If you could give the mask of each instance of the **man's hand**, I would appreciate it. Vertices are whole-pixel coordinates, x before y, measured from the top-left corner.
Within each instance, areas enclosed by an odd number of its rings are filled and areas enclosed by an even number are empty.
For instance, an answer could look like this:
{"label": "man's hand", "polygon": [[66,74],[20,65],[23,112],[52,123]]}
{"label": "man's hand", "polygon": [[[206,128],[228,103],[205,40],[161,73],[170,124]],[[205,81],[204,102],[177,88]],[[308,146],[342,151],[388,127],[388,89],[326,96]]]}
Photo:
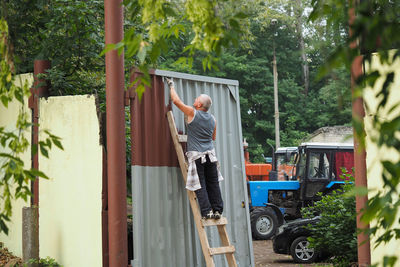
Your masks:
{"label": "man's hand", "polygon": [[171,79],[167,78],[166,77],[167,83],[169,87],[170,88],[174,87],[174,83],[172,79],[171,77]]}

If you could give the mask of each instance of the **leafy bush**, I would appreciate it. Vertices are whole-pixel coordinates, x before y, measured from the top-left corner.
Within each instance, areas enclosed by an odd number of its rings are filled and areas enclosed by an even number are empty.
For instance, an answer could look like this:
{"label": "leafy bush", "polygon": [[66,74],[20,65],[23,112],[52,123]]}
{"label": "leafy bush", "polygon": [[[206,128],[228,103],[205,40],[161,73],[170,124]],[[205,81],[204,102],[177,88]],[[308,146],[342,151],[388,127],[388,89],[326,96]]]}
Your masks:
{"label": "leafy bush", "polygon": [[[302,209],[302,213],[305,218],[311,218],[318,214],[321,218],[320,222],[315,225],[306,226],[311,230],[312,235],[309,239],[311,246],[319,250],[326,251],[329,255],[333,256],[334,266],[348,266],[357,261],[357,242],[356,209],[355,196],[345,193],[351,191],[355,184],[346,182],[343,186],[327,195],[320,194],[321,200],[315,203],[314,206],[307,207]],[[346,175],[349,179],[354,180],[350,175]]]}
{"label": "leafy bush", "polygon": [[36,259],[32,259],[27,262],[29,263],[38,263],[38,267],[62,267],[62,265],[58,264],[55,259],[48,257],[44,258],[42,258],[38,260]]}

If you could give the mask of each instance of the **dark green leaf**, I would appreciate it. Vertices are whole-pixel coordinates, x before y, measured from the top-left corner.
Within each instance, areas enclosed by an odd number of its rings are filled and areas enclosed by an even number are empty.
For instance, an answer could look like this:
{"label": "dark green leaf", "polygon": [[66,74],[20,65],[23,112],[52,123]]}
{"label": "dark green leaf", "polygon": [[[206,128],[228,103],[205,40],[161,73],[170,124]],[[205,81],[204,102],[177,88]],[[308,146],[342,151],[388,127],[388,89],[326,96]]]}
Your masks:
{"label": "dark green leaf", "polygon": [[45,147],[45,145],[39,144],[41,154],[47,158],[49,157],[48,155],[48,151]]}
{"label": "dark green leaf", "polygon": [[0,99],[3,104],[7,109],[8,107],[8,103],[9,101],[7,97],[3,95],[1,95]]}
{"label": "dark green leaf", "polygon": [[49,177],[45,175],[42,171],[35,169],[30,169],[29,171],[32,176],[46,178],[44,179],[49,179]]}
{"label": "dark green leaf", "polygon": [[53,138],[52,140],[53,142],[59,149],[64,150],[64,149],[61,142],[57,139]]}

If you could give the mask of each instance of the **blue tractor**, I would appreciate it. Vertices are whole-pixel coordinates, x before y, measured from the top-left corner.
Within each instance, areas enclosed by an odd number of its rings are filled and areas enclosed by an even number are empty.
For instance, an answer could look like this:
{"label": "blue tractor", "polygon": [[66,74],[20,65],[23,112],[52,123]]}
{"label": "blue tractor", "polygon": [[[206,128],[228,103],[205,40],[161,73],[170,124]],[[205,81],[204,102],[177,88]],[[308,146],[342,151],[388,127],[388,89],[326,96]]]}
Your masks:
{"label": "blue tractor", "polygon": [[[270,181],[248,181],[248,187],[250,196],[251,226],[253,238],[258,239],[269,239],[273,237],[280,225],[287,221],[299,218],[301,217],[301,208],[307,206],[312,205],[321,198],[316,194],[320,192],[327,194],[345,183],[343,173],[346,170],[351,171],[354,166],[353,144],[325,143],[302,143],[297,150],[291,149],[286,149],[277,150],[275,157],[273,171],[269,173]],[[288,172],[288,166],[293,169]]]}

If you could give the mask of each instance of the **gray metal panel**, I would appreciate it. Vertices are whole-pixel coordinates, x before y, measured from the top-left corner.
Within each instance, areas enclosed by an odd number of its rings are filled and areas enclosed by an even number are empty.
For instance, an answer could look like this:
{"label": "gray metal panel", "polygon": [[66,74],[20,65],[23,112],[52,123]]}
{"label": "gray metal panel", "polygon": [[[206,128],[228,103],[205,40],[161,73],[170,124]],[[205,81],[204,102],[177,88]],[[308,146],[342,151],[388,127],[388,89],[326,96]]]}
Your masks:
{"label": "gray metal panel", "polygon": [[191,213],[184,188],[183,181],[178,168],[170,167],[150,167],[132,166],[133,202],[134,248],[134,267],[161,266],[169,267],[180,266],[202,266],[200,260],[200,254],[195,258],[197,245],[193,244],[196,240],[194,237],[195,233],[191,227],[192,221]]}
{"label": "gray metal panel", "polygon": [[155,70],[154,73],[155,75],[170,78],[175,78],[188,80],[199,81],[205,82],[222,84],[233,85],[238,86],[239,84],[237,80],[233,80],[221,78],[217,78],[213,77],[196,75],[184,73],[170,71],[160,70]]}
{"label": "gray metal panel", "polygon": [[[133,212],[134,259],[132,267],[144,267],[151,266],[170,267],[183,266],[204,267],[205,263],[196,229],[180,170],[174,167],[154,167],[132,166]],[[248,245],[248,238],[243,238],[243,234],[248,237],[246,227],[241,226],[245,218],[235,218],[226,214],[229,221],[227,228],[231,241],[236,248],[235,256],[238,262],[238,266],[254,266],[250,261],[252,253]],[[211,248],[221,246],[218,233],[216,227],[207,227],[207,234]],[[213,256],[217,267],[227,266],[226,260],[223,255]]]}
{"label": "gray metal panel", "polygon": [[[134,209],[135,267],[158,266],[205,266],[204,260],[181,175],[179,168],[167,167],[152,167],[132,166],[132,183],[134,199],[133,207]],[[175,86],[177,93],[186,104],[192,104],[195,98],[202,93],[209,94],[213,101],[210,111],[217,119],[217,139],[215,143],[216,152],[221,164],[221,172],[225,179],[221,183],[221,187],[224,204],[224,214],[228,219],[227,228],[230,240],[236,248],[235,256],[238,261],[238,266],[245,267],[254,266],[246,184],[243,152],[242,133],[240,118],[239,95],[238,81],[229,80],[171,72],[160,71],[156,70],[156,75],[174,78]],[[186,134],[183,118],[183,113],[173,106],[173,111],[178,130]],[[211,228],[215,228],[208,232],[208,236],[211,248],[220,246],[218,233],[215,227]],[[224,255],[214,256],[217,267],[223,267],[227,266]],[[169,89],[165,86],[165,95],[169,96]],[[162,261],[170,258],[171,262]]]}

